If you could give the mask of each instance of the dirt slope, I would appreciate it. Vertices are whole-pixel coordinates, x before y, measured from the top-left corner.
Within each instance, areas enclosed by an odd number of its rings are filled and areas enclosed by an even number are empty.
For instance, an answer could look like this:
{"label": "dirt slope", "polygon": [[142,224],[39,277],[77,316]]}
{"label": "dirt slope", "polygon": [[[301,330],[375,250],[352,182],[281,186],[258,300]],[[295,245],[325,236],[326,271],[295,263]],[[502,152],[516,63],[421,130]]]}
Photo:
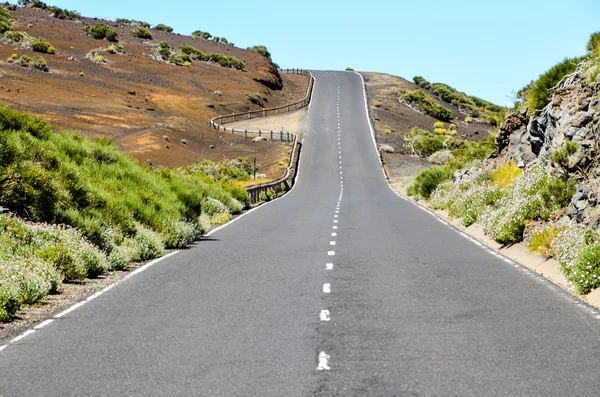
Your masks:
{"label": "dirt slope", "polygon": [[[106,54],[107,64],[96,64],[85,56],[91,49],[107,47],[110,43],[84,35],[82,28],[100,21],[86,18],[81,21],[60,20],[52,17],[44,10],[27,8],[13,11],[14,30],[27,32],[31,36],[43,36],[57,49],[57,55],[42,54],[47,61],[50,72],[46,73],[3,61],[13,54],[40,55],[11,43],[0,43],[0,103],[45,116],[57,129],[77,129],[91,136],[109,136],[120,147],[140,160],[166,166],[182,166],[205,158],[217,160],[241,156],[248,157],[257,156],[263,171],[278,176],[280,161],[288,149],[284,144],[252,143],[240,137],[218,133],[209,127],[208,120],[217,115],[259,109],[245,98],[245,93],[258,93],[265,100],[265,107],[273,107],[301,99],[304,95],[308,81],[305,76],[283,75],[283,90],[274,90],[256,81],[274,79],[269,61],[257,53],[220,43],[153,30],[153,40],[142,40],[129,35],[130,26],[103,21],[118,32],[126,54]],[[221,67],[217,64],[195,61],[190,67],[176,66],[151,59],[152,48],[160,41],[167,41],[173,49],[185,44],[191,45],[206,53],[220,53],[233,56],[248,63],[244,71]]]}
{"label": "dirt slope", "polygon": [[[390,145],[395,149],[395,153],[383,153],[384,165],[393,184],[415,175],[421,170],[432,165],[425,160],[414,157],[404,148],[404,134],[414,127],[420,128],[431,132],[437,119],[417,111],[398,101],[399,89],[414,90],[420,88],[413,83],[403,78],[386,74],[362,72],[366,84],[370,116],[374,124],[378,145]],[[430,94],[431,98],[436,102],[451,110],[455,116],[454,122],[457,126],[457,137],[467,140],[477,141],[486,136],[493,127],[484,123],[465,123],[465,115],[461,114],[458,108],[440,100]]]}

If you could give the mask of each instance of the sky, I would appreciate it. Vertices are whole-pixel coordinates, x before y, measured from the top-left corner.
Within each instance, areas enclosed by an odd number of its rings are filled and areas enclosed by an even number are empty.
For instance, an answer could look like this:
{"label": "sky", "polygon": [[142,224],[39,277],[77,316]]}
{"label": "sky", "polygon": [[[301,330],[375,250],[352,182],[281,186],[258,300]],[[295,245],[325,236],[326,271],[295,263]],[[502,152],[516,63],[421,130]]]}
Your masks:
{"label": "sky", "polygon": [[243,48],[254,45],[267,45],[274,61],[284,68],[300,68],[316,70],[344,70],[347,66],[359,71],[390,73],[410,80],[416,75],[421,75],[431,82],[444,82],[464,92],[509,107],[514,93],[565,57],[584,55],[589,34],[600,30],[600,0],[511,0],[495,1],[477,0],[349,1],[327,0],[278,1],[226,0],[201,1],[181,0],[173,3],[153,0],[46,0],[47,4],[78,11],[84,16],[108,19],[123,18],[141,20],[154,24],[163,23],[173,27],[177,33],[188,34],[198,29],[223,37]]}

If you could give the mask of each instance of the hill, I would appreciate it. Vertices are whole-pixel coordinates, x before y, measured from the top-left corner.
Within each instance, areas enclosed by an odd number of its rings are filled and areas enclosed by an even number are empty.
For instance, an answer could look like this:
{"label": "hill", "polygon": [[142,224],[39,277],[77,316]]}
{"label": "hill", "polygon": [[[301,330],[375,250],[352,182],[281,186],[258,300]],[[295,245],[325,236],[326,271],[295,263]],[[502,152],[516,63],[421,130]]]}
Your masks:
{"label": "hill", "polygon": [[[26,8],[12,9],[12,29],[0,41],[0,59],[7,59],[1,65],[0,100],[14,108],[43,116],[56,129],[76,129],[91,137],[108,137],[123,151],[144,162],[150,160],[155,164],[173,167],[182,166],[205,159],[220,160],[229,158],[257,156],[263,172],[277,176],[282,172],[277,163],[288,154],[284,146],[261,143],[250,143],[240,137],[218,134],[208,126],[208,121],[217,115],[261,109],[247,98],[246,93],[258,94],[265,106],[272,107],[302,99],[308,82],[305,76],[279,75],[270,58],[251,50],[241,49],[225,42],[204,39],[200,36],[187,36],[170,33],[162,26],[147,29],[152,38],[134,37],[130,32],[139,33],[148,24],[123,20],[117,22],[88,18],[60,19],[52,9]],[[117,33],[117,43],[93,38],[97,31],[90,31],[100,23]],[[47,72],[20,65],[23,57],[43,56],[47,64]],[[33,52],[30,39],[41,37],[55,49],[54,54]],[[225,62],[219,57],[207,58],[210,54],[232,57],[243,64],[243,70],[222,66]]]}

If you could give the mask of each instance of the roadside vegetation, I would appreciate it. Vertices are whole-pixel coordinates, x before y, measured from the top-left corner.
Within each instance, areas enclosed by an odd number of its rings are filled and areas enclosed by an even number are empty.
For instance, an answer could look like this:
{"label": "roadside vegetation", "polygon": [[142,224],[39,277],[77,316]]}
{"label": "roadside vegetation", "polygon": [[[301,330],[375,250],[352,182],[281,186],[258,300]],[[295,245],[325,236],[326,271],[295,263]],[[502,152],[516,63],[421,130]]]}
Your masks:
{"label": "roadside vegetation", "polygon": [[[428,157],[434,166],[421,172],[408,188],[408,193],[419,199],[425,199],[432,208],[446,211],[467,227],[478,222],[487,236],[502,244],[522,243],[538,254],[556,259],[567,279],[578,293],[586,294],[600,286],[600,232],[594,219],[583,222],[569,213],[577,199],[578,186],[595,186],[600,170],[597,166],[597,152],[581,143],[573,142],[567,137],[546,156],[541,156],[523,168],[519,168],[515,162],[506,157],[494,166],[479,167],[474,165],[489,154],[494,147],[493,139],[473,145],[463,154],[462,161],[456,161],[460,156],[454,138],[415,130],[407,136],[407,143],[417,154]],[[514,110],[527,109],[530,117],[539,117],[539,113],[552,99],[555,87],[577,69],[576,85],[583,84],[583,89],[576,94],[579,101],[600,98],[597,92],[597,78],[600,73],[600,31],[591,35],[587,46],[588,54],[582,57],[563,60],[519,91]],[[585,169],[572,165],[577,153],[592,157],[592,163]],[[415,78],[416,83],[434,92],[434,87],[421,78]],[[488,111],[498,110],[486,105]]]}
{"label": "roadside vegetation", "polygon": [[85,26],[83,29],[84,33],[98,40],[102,40],[106,39],[107,41],[114,42],[118,42],[118,33],[112,28],[103,23],[98,23],[91,26]]}
{"label": "roadside vegetation", "polygon": [[249,205],[247,194],[236,182],[249,179],[249,164],[245,159],[220,163],[206,162],[180,170],[156,169],[143,165],[119,152],[107,139],[89,139],[76,132],[53,133],[48,123],[40,118],[0,105],[0,204],[13,212],[14,216],[0,215],[0,320],[5,321],[14,316],[22,304],[30,304],[57,290],[62,281],[71,282],[99,276],[109,271],[126,269],[131,262],[145,261],[159,256],[167,249],[187,247],[213,225],[225,222]]}

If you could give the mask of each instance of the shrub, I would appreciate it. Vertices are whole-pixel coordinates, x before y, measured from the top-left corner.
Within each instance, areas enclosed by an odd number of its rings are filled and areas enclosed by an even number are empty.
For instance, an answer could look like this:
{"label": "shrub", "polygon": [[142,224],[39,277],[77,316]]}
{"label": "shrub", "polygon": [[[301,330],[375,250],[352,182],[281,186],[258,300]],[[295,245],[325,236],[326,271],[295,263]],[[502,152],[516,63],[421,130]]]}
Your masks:
{"label": "shrub", "polygon": [[565,180],[554,177],[548,177],[546,184],[540,191],[540,194],[545,212],[547,212],[548,216],[553,212],[567,207],[576,191],[576,180]]}
{"label": "shrub", "polygon": [[593,53],[600,53],[600,32],[596,32],[592,34],[591,34],[586,47],[587,51]]}
{"label": "shrub", "polygon": [[414,91],[402,90],[400,97],[407,102],[416,105],[425,113],[442,121],[451,121],[454,117],[453,112],[450,110],[436,103],[420,89],[419,89]]}
{"label": "shrub", "polygon": [[469,124],[473,122],[473,118],[469,116],[466,116],[464,122],[465,120],[465,123]]}
{"label": "shrub", "polygon": [[583,248],[578,259],[572,268],[572,272],[570,278],[579,293],[586,294],[596,288],[600,287],[600,243],[592,243]]}
{"label": "shrub", "polygon": [[266,46],[262,45],[254,45],[256,46],[249,47],[248,50],[250,50],[254,51],[258,53],[264,57],[268,58],[270,61],[271,57],[271,53],[268,50]]}
{"label": "shrub", "polygon": [[532,81],[530,84],[519,91],[518,95],[528,106],[530,112],[534,112],[543,108],[549,103],[552,95],[552,88],[556,86],[566,75],[573,73],[576,69],[577,65],[581,62],[583,58],[566,58],[538,77],[537,81]]}
{"label": "shrub", "polygon": [[159,236],[154,232],[138,224],[137,227],[138,229],[134,237],[125,239],[124,244],[131,254],[133,261],[139,262],[153,259],[159,257],[163,252],[161,240]]}
{"label": "shrub", "polygon": [[501,189],[509,187],[519,177],[523,171],[522,169],[518,167],[514,161],[511,160],[501,165],[495,170],[492,173],[491,177],[493,186]]}
{"label": "shrub", "polygon": [[161,57],[164,60],[168,60],[171,56],[171,48],[169,44],[165,41],[163,41],[158,43],[158,53]]}
{"label": "shrub", "polygon": [[169,26],[163,24],[159,24],[155,26],[154,29],[161,31],[166,31],[164,32],[172,33],[173,32],[173,28]]}
{"label": "shrub", "polygon": [[447,130],[443,128],[435,128],[434,131],[437,134],[444,135],[448,134],[448,130]]}
{"label": "shrub", "polygon": [[431,85],[427,80],[420,76],[416,76],[413,78],[413,82],[418,86],[427,89],[429,89]]}
{"label": "shrub", "polygon": [[433,166],[422,171],[417,175],[411,187],[411,192],[421,197],[428,199],[437,186],[443,182],[452,179],[454,173],[453,169],[443,166]]}
{"label": "shrub", "polygon": [[29,39],[29,35],[27,33],[18,31],[8,31],[4,34],[6,38],[13,42],[19,43]]}
{"label": "shrub", "polygon": [[51,54],[55,54],[56,52],[55,48],[48,42],[42,37],[38,37],[40,38],[32,38],[30,41],[31,47],[33,51],[38,52]]}
{"label": "shrub", "polygon": [[431,163],[438,165],[444,165],[450,160],[454,157],[451,152],[450,150],[441,150],[434,153],[428,157],[428,161]]}
{"label": "shrub", "polygon": [[347,72],[353,72],[356,71],[352,68],[348,67],[344,70]]}
{"label": "shrub", "polygon": [[19,60],[19,64],[24,67],[29,67],[30,65],[31,59],[32,58],[26,55],[22,55],[20,59]]}
{"label": "shrub", "polygon": [[143,27],[139,27],[130,30],[129,33],[131,36],[143,39],[152,39],[153,37],[151,31],[148,29]]}
{"label": "shrub", "polygon": [[433,134],[427,131],[415,127],[405,134],[405,147],[411,150],[415,150],[422,156],[427,157],[438,151],[445,149],[451,150],[459,148],[463,145],[463,141],[460,140],[453,137],[441,135]]}
{"label": "shrub", "polygon": [[445,127],[445,123],[440,121],[434,123],[434,129],[444,129]]}
{"label": "shrub", "polygon": [[13,28],[11,22],[12,15],[10,11],[3,7],[0,7],[0,34],[8,32],[12,30]]}
{"label": "shrub", "polygon": [[543,256],[547,257],[551,256],[551,248],[553,240],[555,239],[559,232],[559,230],[556,226],[552,225],[547,225],[540,228],[535,229],[530,233],[525,242],[530,250],[539,254]]}
{"label": "shrub", "polygon": [[112,28],[103,23],[97,23],[92,26],[87,26],[82,29],[88,35],[98,40],[102,40],[106,39],[107,41],[116,42],[118,41],[118,33]]}
{"label": "shrub", "polygon": [[47,63],[45,59],[43,57],[39,56],[34,56],[31,60],[30,65],[34,68],[38,70],[44,71],[48,71]]}
{"label": "shrub", "polygon": [[209,33],[198,30],[196,31],[195,31],[191,34],[195,37],[198,37],[207,40],[213,37],[212,36],[210,33]]}

